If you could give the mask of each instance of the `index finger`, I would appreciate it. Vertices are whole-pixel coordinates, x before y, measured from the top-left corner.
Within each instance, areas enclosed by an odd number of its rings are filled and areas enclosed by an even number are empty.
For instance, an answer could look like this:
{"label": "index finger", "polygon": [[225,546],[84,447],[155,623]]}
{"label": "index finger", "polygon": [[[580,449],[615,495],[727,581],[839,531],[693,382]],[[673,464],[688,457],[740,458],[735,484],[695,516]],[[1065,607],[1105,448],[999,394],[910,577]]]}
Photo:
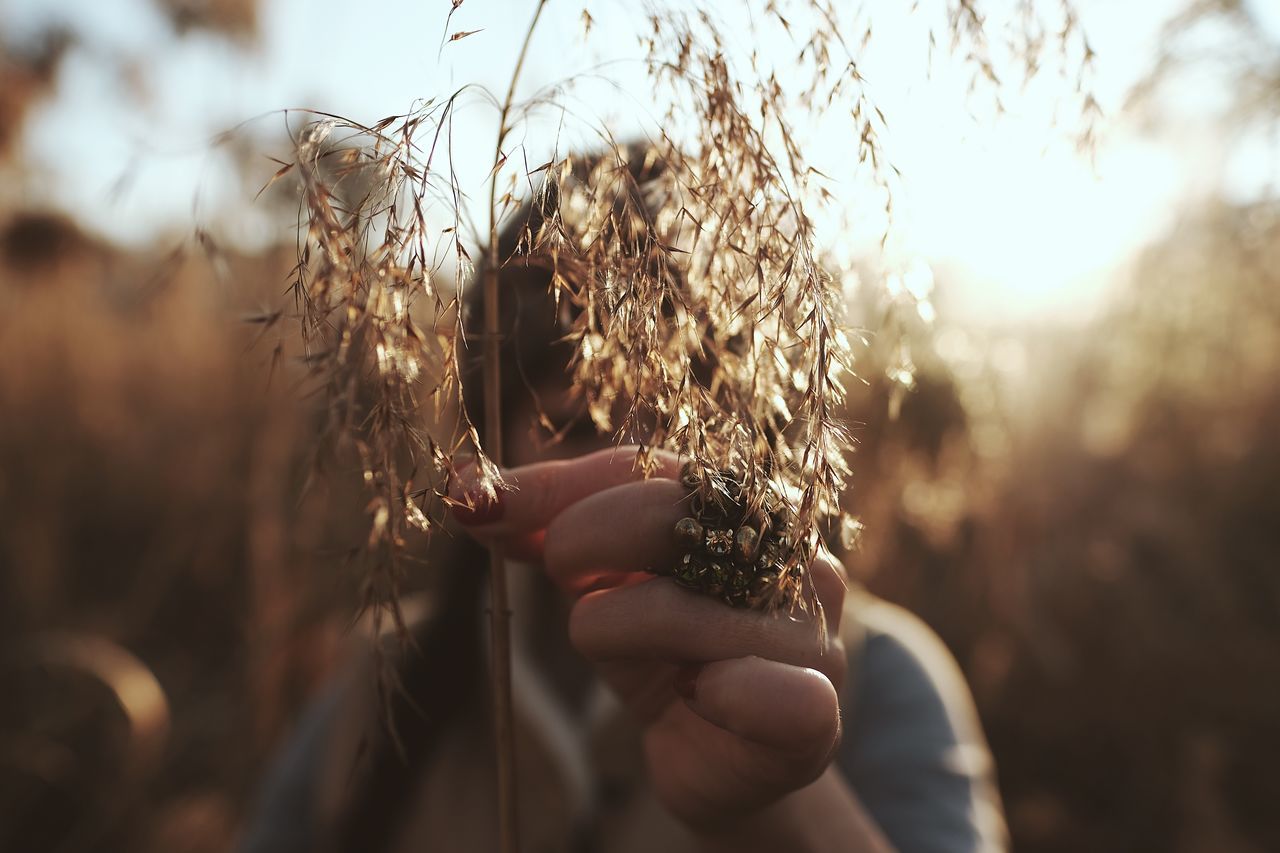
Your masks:
{"label": "index finger", "polygon": [[[512,488],[498,490],[497,501],[487,501],[484,497],[464,496],[460,499],[466,505],[455,507],[455,515],[474,536],[487,539],[526,535],[545,529],[563,510],[594,493],[645,478],[639,463],[640,447],[631,446],[611,447],[572,459],[539,462],[502,471],[503,478]],[[653,450],[652,455],[658,477],[676,478],[679,472],[679,459],[675,454],[664,450]]]}

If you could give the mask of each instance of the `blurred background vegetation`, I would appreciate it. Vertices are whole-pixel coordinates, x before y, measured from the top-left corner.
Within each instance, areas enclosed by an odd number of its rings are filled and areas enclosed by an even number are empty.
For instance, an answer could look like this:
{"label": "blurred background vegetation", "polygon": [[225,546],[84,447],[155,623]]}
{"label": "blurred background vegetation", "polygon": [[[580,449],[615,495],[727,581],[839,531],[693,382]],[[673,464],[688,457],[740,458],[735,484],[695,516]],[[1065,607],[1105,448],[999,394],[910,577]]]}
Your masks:
{"label": "blurred background vegetation", "polygon": [[[1217,140],[1199,160],[1207,172],[1150,233],[1106,269],[1104,294],[1083,311],[1067,301],[1002,316],[981,314],[981,265],[923,254],[903,270],[870,252],[856,255],[851,320],[870,331],[849,411],[861,442],[850,504],[866,524],[861,548],[848,560],[870,589],[919,613],[947,642],[969,677],[994,750],[1016,848],[1025,851],[1247,851],[1280,849],[1274,762],[1280,754],[1280,208],[1275,191],[1280,109],[1280,29],[1243,0],[1169,4],[1110,119],[1162,147]],[[129,47],[16,4],[0,13],[0,672],[0,849],[227,850],[270,754],[338,660],[357,600],[347,554],[363,533],[358,507],[341,482],[305,491],[317,413],[295,390],[302,372],[277,314],[293,258],[288,184],[250,200],[270,171],[252,145],[226,146],[219,179],[243,190],[218,216],[259,229],[252,240],[217,237],[155,203],[163,228],[112,230],[113,204],[133,175],[127,159],[90,195],[66,191],[81,164],[61,162],[44,143],[81,65],[96,61],[142,113],[158,83]],[[244,0],[155,0],[148,17],[170,50],[225,44],[241,62],[270,40],[271,4]],[[1229,156],[1235,142],[1264,154],[1247,193]],[[1045,197],[1044,228],[1071,226]],[[152,157],[144,139],[130,156]]]}

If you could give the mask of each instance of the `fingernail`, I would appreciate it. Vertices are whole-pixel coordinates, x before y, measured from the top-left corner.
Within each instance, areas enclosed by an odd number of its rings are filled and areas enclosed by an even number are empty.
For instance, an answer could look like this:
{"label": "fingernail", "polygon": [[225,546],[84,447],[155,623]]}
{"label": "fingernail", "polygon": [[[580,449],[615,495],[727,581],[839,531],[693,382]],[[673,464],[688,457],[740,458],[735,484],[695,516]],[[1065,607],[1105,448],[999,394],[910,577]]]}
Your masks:
{"label": "fingernail", "polygon": [[501,490],[491,498],[484,495],[469,495],[464,503],[453,505],[451,510],[454,517],[459,523],[469,526],[475,526],[495,523],[503,518],[504,508]]}
{"label": "fingernail", "polygon": [[692,701],[696,695],[697,680],[703,667],[703,664],[691,664],[680,667],[673,680],[673,688],[678,695],[687,700]]}

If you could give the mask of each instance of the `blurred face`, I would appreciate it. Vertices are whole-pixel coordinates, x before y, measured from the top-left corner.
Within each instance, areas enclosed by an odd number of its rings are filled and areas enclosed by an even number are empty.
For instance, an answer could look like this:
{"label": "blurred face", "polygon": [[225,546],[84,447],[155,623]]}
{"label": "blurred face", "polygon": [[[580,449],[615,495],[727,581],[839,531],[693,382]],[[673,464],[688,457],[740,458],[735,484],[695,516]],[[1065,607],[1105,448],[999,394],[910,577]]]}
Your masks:
{"label": "blurred face", "polygon": [[[504,465],[516,466],[542,460],[574,458],[613,444],[611,435],[600,435],[587,413],[584,398],[576,393],[566,369],[570,354],[567,348],[554,343],[564,332],[564,327],[550,322],[556,313],[548,296],[549,274],[543,269],[505,270],[509,292],[516,294],[512,304],[519,305],[520,318],[517,325],[537,348],[548,347],[552,355],[530,353],[514,389],[504,394]],[[630,398],[617,400],[611,416],[615,425],[622,423],[628,411]],[[504,372],[513,366],[506,360],[518,356],[513,352],[504,354]],[[643,424],[638,431],[641,436],[649,431]]]}
{"label": "blurred face", "polygon": [[[506,466],[517,466],[540,460],[572,458],[608,446],[610,437],[599,434],[586,412],[583,401],[574,395],[565,378],[561,377],[556,380],[545,380],[537,384],[532,392],[518,394],[508,401],[503,420],[507,426],[504,437]],[[555,428],[553,433],[544,421],[543,417]]]}

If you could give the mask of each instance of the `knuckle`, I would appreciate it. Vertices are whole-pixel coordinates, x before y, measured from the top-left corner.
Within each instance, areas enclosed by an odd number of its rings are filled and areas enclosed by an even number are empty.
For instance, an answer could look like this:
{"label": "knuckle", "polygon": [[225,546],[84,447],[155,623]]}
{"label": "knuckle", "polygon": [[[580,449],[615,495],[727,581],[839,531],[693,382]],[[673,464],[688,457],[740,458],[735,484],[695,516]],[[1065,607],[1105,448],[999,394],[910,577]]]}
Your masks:
{"label": "knuckle", "polygon": [[821,670],[838,694],[842,687],[848,671],[848,661],[845,644],[837,635],[833,635],[828,641],[826,649],[824,649]]}
{"label": "knuckle", "polygon": [[847,587],[850,579],[847,568],[841,560],[824,544],[819,546],[818,554],[818,558],[828,565],[837,578]]}
{"label": "knuckle", "polygon": [[824,548],[816,556],[810,567],[811,576],[814,589],[822,606],[824,616],[831,634],[839,633],[848,587],[848,583],[842,564]]}
{"label": "knuckle", "polygon": [[834,685],[823,673],[813,670],[810,678],[806,679],[805,686],[797,691],[792,718],[790,722],[801,757],[826,756],[840,728],[838,699]]}
{"label": "knuckle", "polygon": [[817,776],[830,761],[840,738],[841,726],[839,703],[834,687],[820,671],[809,669],[803,678],[791,680],[785,708],[781,708],[771,717],[771,763],[775,777],[803,785]]}

